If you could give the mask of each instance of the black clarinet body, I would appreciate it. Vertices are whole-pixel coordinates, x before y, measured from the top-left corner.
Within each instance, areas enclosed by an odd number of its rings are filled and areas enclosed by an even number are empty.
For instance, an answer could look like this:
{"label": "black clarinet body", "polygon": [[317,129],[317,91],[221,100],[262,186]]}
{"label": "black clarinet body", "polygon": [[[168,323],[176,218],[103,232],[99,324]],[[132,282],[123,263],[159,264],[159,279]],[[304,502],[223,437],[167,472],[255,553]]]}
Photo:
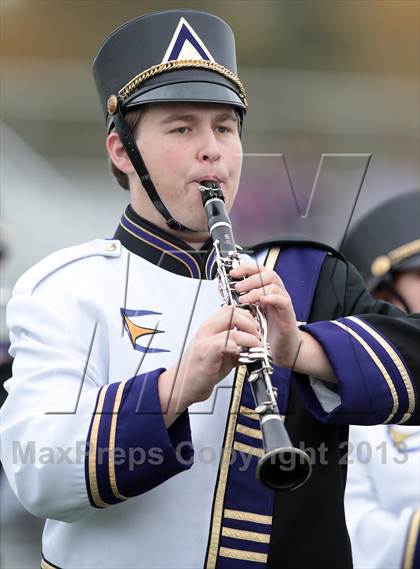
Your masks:
{"label": "black clarinet body", "polygon": [[203,204],[207,215],[209,228],[216,254],[219,287],[223,300],[223,304],[249,310],[257,322],[261,331],[262,348],[244,348],[239,357],[240,363],[245,364],[247,369],[247,378],[251,387],[256,407],[255,411],[259,416],[263,441],[263,454],[258,463],[256,474],[258,479],[272,490],[283,491],[296,489],[307,481],[311,474],[312,466],[311,461],[307,453],[293,446],[278,408],[276,390],[272,385],[270,377],[273,372],[272,362],[269,352],[269,345],[267,337],[267,324],[264,314],[258,305],[239,304],[238,295],[234,287],[235,282],[229,274],[230,270],[240,264],[238,249],[235,243],[231,222],[226,211],[222,189],[213,181],[201,182],[198,188],[201,193]]}

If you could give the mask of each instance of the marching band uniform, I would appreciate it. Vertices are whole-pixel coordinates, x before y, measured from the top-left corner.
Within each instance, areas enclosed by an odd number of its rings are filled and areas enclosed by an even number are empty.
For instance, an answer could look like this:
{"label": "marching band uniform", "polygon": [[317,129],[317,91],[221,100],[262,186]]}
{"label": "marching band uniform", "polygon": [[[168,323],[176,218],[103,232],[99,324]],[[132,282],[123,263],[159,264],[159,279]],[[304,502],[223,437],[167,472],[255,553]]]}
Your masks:
{"label": "marching band uniform", "polygon": [[[2,460],[14,490],[29,511],[47,519],[43,537],[43,568],[201,568],[322,568],[351,567],[351,552],[344,519],[343,497],[346,473],[344,458],[348,424],[419,423],[420,415],[418,400],[420,318],[406,316],[390,305],[372,300],[356,271],[337,252],[310,242],[276,242],[257,245],[244,253],[278,272],[289,290],[300,325],[321,343],[339,381],[336,387],[276,366],[272,384],[278,389],[279,407],[294,445],[314,450],[312,476],[305,485],[288,494],[275,494],[255,480],[255,466],[262,453],[261,432],[242,365],[224,378],[207,401],[191,405],[167,430],[164,423],[157,390],[158,375],[175,363],[200,324],[220,307],[213,253],[208,242],[200,252],[141,218],[129,205],[112,240],[101,239],[55,253],[28,271],[17,283],[8,311],[15,375],[8,383],[9,396],[2,410]],[[221,47],[232,57],[231,31],[218,17],[187,11],[175,11],[148,16],[147,33],[168,45],[165,57],[185,57],[186,39],[203,58]],[[194,74],[198,96],[205,96],[204,83],[217,76],[209,88],[215,100],[244,102],[240,86],[207,62],[226,61],[220,56],[204,60],[203,69],[164,71],[140,84],[140,95],[154,101],[173,85],[179,97],[189,100],[191,83],[175,83],[189,71]],[[111,56],[117,57],[116,69],[120,69],[143,28],[144,18],[119,29],[102,48],[106,56],[95,71],[107,75],[99,85],[122,79],[112,74]],[[121,99],[111,101],[108,123],[120,121]],[[105,105],[112,91],[99,89]],[[143,69],[154,64],[151,54]],[[129,101],[139,94],[128,91]],[[124,73],[134,75],[127,64]]]}
{"label": "marching band uniform", "polygon": [[[189,253],[184,245],[136,215],[129,206],[114,240],[99,240],[53,254],[23,276],[15,288],[8,315],[15,366],[3,412],[3,448],[5,467],[17,494],[31,513],[48,518],[43,538],[44,566],[89,568],[106,559],[107,567],[197,567],[206,566],[245,567],[246,560],[276,568],[280,560],[287,567],[320,567],[351,566],[342,506],[345,478],[344,454],[348,422],[418,421],[413,379],[406,361],[414,358],[419,319],[387,317],[400,313],[389,305],[372,301],[354,270],[324,248],[284,245],[274,266],[291,290],[298,317],[313,323],[303,326],[321,340],[341,384],[337,394],[322,384],[277,368],[274,384],[279,388],[279,404],[293,442],[317,450],[323,443],[326,457],[316,455],[313,475],[304,486],[290,494],[276,496],[255,480],[255,464],[262,450],[258,422],[250,412],[252,404],[248,387],[239,373],[229,373],[208,401],[191,406],[168,430],[164,427],[156,386],[157,375],[172,363],[200,323],[221,305],[211,255]],[[240,458],[230,467],[207,454],[219,455],[222,446],[241,450],[251,461],[246,470]],[[261,246],[253,254],[262,263],[272,247]],[[312,306],[309,317],[303,318],[307,299]],[[87,440],[90,450],[85,458],[82,447]],[[10,460],[20,452],[18,465]],[[114,447],[119,451],[113,456],[107,449]],[[362,317],[342,318],[354,312]],[[19,441],[21,447],[13,449],[13,441]],[[133,465],[128,463],[133,448]],[[160,264],[152,260],[158,253]]]}
{"label": "marching band uniform", "polygon": [[379,425],[374,427],[350,427],[350,440],[348,474],[345,503],[347,524],[351,538],[354,563],[354,567],[366,569],[386,567],[390,569],[412,569],[420,567],[420,539],[419,535],[420,519],[420,428],[394,425]]}
{"label": "marching band uniform", "polygon": [[[348,475],[345,497],[346,518],[352,545],[354,565],[356,569],[420,569],[420,426],[379,425],[367,428],[350,426]],[[357,267],[371,291],[380,286],[385,286],[406,307],[407,313],[413,310],[395,289],[394,276],[401,272],[420,268],[420,241],[419,237],[420,195],[419,190],[391,198],[363,217],[350,233],[343,252]]]}

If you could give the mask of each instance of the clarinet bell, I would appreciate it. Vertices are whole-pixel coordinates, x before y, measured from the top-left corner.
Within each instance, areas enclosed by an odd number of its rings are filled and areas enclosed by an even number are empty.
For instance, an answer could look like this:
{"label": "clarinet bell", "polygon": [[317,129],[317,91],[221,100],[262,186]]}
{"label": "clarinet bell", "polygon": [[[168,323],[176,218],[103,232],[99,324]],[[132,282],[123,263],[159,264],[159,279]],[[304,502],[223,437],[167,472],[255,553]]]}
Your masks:
{"label": "clarinet bell", "polygon": [[275,491],[286,491],[295,490],[306,482],[310,476],[312,471],[312,463],[307,453],[300,449],[291,446],[274,449],[268,452],[259,460],[256,471],[257,479],[261,481],[267,487]]}

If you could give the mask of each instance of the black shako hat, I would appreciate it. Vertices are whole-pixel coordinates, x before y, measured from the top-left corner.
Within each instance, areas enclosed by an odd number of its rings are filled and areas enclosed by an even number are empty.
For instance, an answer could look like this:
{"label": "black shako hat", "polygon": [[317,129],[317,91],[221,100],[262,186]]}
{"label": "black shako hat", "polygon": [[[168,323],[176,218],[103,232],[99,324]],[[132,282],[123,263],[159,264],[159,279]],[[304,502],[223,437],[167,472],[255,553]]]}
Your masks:
{"label": "black shako hat", "polygon": [[356,224],[349,234],[343,246],[342,251],[346,258],[356,266],[371,291],[391,277],[393,273],[420,268],[420,191],[413,191],[389,199],[371,211]]}
{"label": "black shako hat", "polygon": [[226,104],[234,106],[238,109],[241,119],[247,106],[245,90],[237,75],[234,35],[230,27],[220,18],[208,13],[189,10],[173,10],[145,15],[123,24],[108,37],[101,47],[93,63],[93,73],[102,106],[106,117],[108,130],[115,128],[134,167],[152,203],[164,218],[170,228],[182,231],[188,229],[176,220],[172,216],[160,198],[152,181],[132,133],[124,117],[127,111],[147,103],[170,102],[193,102]]}
{"label": "black shako hat", "polygon": [[230,104],[245,112],[247,105],[245,90],[237,75],[235,42],[232,30],[221,18],[208,13],[191,10],[171,10],[145,15],[125,23],[108,36],[99,50],[93,64],[93,73],[103,110],[107,118],[108,128],[112,126],[112,116],[119,107],[123,115],[129,110],[142,104],[156,102],[201,102]]}

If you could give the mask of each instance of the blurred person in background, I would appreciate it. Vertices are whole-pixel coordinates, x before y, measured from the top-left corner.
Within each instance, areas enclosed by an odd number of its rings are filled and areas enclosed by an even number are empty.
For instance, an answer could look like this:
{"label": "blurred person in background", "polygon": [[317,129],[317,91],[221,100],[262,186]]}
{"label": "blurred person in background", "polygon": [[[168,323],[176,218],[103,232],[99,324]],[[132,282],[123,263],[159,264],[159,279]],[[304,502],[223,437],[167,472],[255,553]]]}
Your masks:
{"label": "blurred person in background", "polygon": [[[420,320],[369,296],[358,273],[333,250],[318,243],[275,241],[247,250],[242,263],[230,273],[240,303],[256,304],[265,313],[279,409],[295,446],[313,451],[312,475],[294,492],[275,492],[255,479],[256,466],[263,453],[263,432],[239,353],[262,346],[262,331],[249,311],[220,306],[215,257],[199,187],[206,182],[221,186],[228,212],[236,199],[242,163],[241,129],[247,107],[246,91],[237,75],[234,38],[230,27],[220,18],[203,12],[177,10],[145,15],[121,26],[104,41],[94,62],[94,74],[108,129],[107,146],[114,174],[122,187],[130,190],[130,200],[113,239],[100,239],[50,255],[19,278],[7,311],[14,359],[13,378],[6,384],[9,394],[2,410],[2,457],[11,485],[28,510],[47,519],[43,535],[43,568],[217,568],[351,568],[352,563],[343,505],[346,470],[339,453],[351,422],[370,424],[403,420],[417,425],[420,421],[420,406],[414,395],[420,372]],[[263,416],[268,424],[284,425],[279,413]]]}
{"label": "blurred person in background", "polygon": [[[11,295],[11,291],[3,286],[0,286],[0,407],[1,407],[7,395],[7,393],[3,387],[4,382],[12,376],[12,358],[9,353],[10,342],[8,332],[6,326],[6,321],[5,316],[7,303]],[[3,267],[7,252],[5,242],[5,230],[4,226],[0,224],[0,274]]]}
{"label": "blurred person in background", "polygon": [[[38,560],[41,554],[41,542],[42,532],[45,520],[32,516],[21,504],[12,490],[0,462],[0,568],[5,569],[29,569],[39,567]],[[7,329],[5,323],[5,308],[11,294],[11,290],[1,287],[0,292],[0,409],[8,395],[3,385],[12,375],[12,358],[9,353],[10,344]],[[3,265],[7,252],[5,244],[4,227],[0,226],[1,235],[0,242],[0,270]]]}
{"label": "blurred person in background", "polygon": [[[420,569],[420,428],[397,425],[366,427],[350,426],[348,475],[345,499],[347,522],[351,539],[354,564],[356,569]],[[420,191],[413,191],[388,200],[371,211],[358,222],[350,233],[343,249],[344,255],[360,272],[374,297],[394,304],[408,313],[420,313]]]}

